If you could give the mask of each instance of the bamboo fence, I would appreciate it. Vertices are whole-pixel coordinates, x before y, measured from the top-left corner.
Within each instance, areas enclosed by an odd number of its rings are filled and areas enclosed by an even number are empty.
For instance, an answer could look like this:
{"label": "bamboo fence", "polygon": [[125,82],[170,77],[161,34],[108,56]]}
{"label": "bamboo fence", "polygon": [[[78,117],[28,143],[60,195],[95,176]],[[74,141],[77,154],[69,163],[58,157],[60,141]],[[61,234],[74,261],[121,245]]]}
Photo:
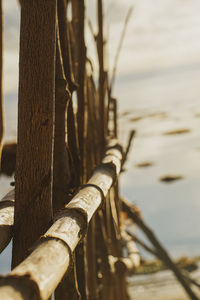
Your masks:
{"label": "bamboo fence", "polygon": [[[99,66],[98,82],[96,82],[91,61],[87,55],[87,46],[85,42],[85,1],[51,0],[43,2],[36,0],[20,0],[21,13],[19,68],[18,130],[15,181],[15,188],[3,198],[0,204],[0,252],[4,249],[13,237],[12,272],[0,278],[0,299],[49,299],[53,292],[55,299],[129,299],[126,282],[126,271],[128,267],[135,268],[138,263],[138,253],[135,261],[129,241],[123,242],[120,217],[121,206],[118,191],[118,177],[126,156],[117,140],[117,100],[112,97],[105,61],[103,10],[103,0],[97,0],[97,15],[98,31],[95,42]],[[125,260],[123,256],[123,246],[129,244],[130,257]],[[3,136],[3,113],[0,117],[1,124],[0,131]],[[3,30],[1,24],[1,35]]]}
{"label": "bamboo fence", "polygon": [[[56,300],[72,299],[103,300],[129,300],[126,276],[128,270],[134,270],[140,265],[140,257],[134,242],[126,232],[121,220],[121,212],[128,210],[135,222],[148,231],[130,208],[119,196],[119,188],[118,177],[126,160],[135,132],[131,131],[125,152],[118,142],[117,111],[117,100],[113,97],[112,92],[119,54],[127,25],[132,9],[129,10],[121,36],[111,79],[105,65],[105,46],[103,8],[103,0],[97,0],[97,14],[98,34],[94,32],[90,21],[89,24],[94,38],[98,60],[98,81],[95,77],[93,64],[87,54],[88,46],[85,42],[85,0],[51,0],[47,1],[33,0],[20,0],[21,10],[19,73],[18,128],[15,181],[15,188],[4,197],[0,203],[0,253],[4,249],[13,237],[12,270],[8,275],[0,276],[0,299],[9,300],[42,300],[49,299],[53,293]],[[3,111],[2,98],[0,97],[0,145],[3,135]],[[3,31],[1,6],[0,70],[1,68],[0,82],[2,79],[2,37]],[[167,260],[172,269],[173,264],[160,247],[160,257]],[[184,280],[184,287],[190,296],[194,296]],[[151,233],[151,239],[158,248],[159,245]],[[128,255],[124,258],[123,249],[126,248]],[[175,270],[176,275],[182,276]]]}

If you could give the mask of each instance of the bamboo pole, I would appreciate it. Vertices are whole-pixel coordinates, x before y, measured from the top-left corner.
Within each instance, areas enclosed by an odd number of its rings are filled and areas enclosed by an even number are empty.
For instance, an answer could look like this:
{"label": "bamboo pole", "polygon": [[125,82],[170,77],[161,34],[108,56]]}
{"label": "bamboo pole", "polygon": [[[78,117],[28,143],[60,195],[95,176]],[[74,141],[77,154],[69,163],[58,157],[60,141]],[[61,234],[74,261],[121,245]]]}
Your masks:
{"label": "bamboo pole", "polygon": [[12,190],[8,193],[7,193],[5,197],[4,196],[0,202],[0,253],[4,250],[9,243],[12,237],[13,226],[14,216],[14,190]]}
{"label": "bamboo pole", "polygon": [[72,3],[72,21],[75,38],[76,44],[76,55],[75,59],[76,69],[76,76],[75,76],[78,86],[77,92],[78,104],[77,116],[78,134],[79,145],[81,164],[81,169],[80,167],[82,182],[84,175],[84,164],[85,150],[84,137],[86,134],[87,127],[85,117],[86,119],[86,111],[85,107],[86,101],[86,83],[85,79],[86,67],[86,50],[84,34],[85,34],[85,5],[84,0],[81,1],[75,0]]}
{"label": "bamboo pole", "polygon": [[77,88],[77,83],[75,82],[74,75],[73,63],[72,58],[73,58],[72,53],[73,46],[76,47],[76,44],[72,46],[72,40],[70,35],[70,31],[71,25],[67,19],[68,5],[68,0],[58,0],[58,20],[60,41],[61,55],[63,63],[64,75],[67,80],[67,86],[69,94],[68,97],[69,99],[66,116],[66,136],[67,146],[69,154],[71,167],[71,178],[70,187],[73,193],[80,184],[80,160],[77,131],[76,130],[76,125],[73,107],[72,97],[73,93]]}
{"label": "bamboo pole", "polygon": [[97,49],[99,64],[99,83],[98,87],[99,91],[99,111],[100,121],[100,138],[99,136],[100,141],[100,145],[101,153],[103,153],[105,144],[105,130],[106,126],[105,121],[105,79],[104,58],[104,45],[103,24],[103,4],[102,0],[98,0],[98,6],[97,4],[98,12],[97,10],[98,20],[98,26],[97,45]]}
{"label": "bamboo pole", "polygon": [[69,34],[67,16],[67,7],[68,1],[66,0],[57,0],[58,18],[59,28],[59,32],[61,48],[62,57],[63,61],[64,73],[67,80],[68,85],[70,93],[72,94],[75,89],[76,91],[77,85],[75,82],[72,64],[71,56],[71,52],[69,40]]}
{"label": "bamboo pole", "polygon": [[153,232],[145,223],[142,219],[141,216],[135,208],[124,199],[122,199],[123,206],[124,206],[127,211],[128,211],[130,216],[137,225],[145,234],[151,242],[154,247],[159,254],[159,255],[168,267],[171,271],[172,270],[175,276],[184,289],[188,296],[193,300],[198,300],[198,298],[190,287],[187,281],[177,266],[175,265],[165,249],[164,248]]}
{"label": "bamboo pole", "polygon": [[[69,32],[69,23],[67,19],[68,1],[64,0],[58,0],[58,17],[59,31],[61,50],[61,57],[63,61],[64,76],[65,76],[67,80],[68,92],[68,100],[69,100],[67,112],[65,116],[66,128],[66,139],[67,145],[65,145],[65,151],[67,150],[69,166],[66,168],[68,175],[68,180],[67,184],[63,184],[63,200],[69,201],[71,195],[77,188],[80,184],[80,163],[78,149],[77,136],[77,132],[75,126],[75,121],[73,109],[72,98],[72,94],[76,88],[73,71],[72,62],[70,39]],[[75,264],[71,271],[64,275],[62,280],[55,291],[55,299],[65,299],[68,297],[74,299],[80,299],[80,294],[78,290]],[[58,184],[64,182],[57,177]],[[61,174],[58,167],[58,173],[60,173],[60,177],[63,179]],[[65,204],[64,203],[60,206],[60,208]],[[64,113],[60,111],[61,115]],[[60,128],[64,134],[63,129]],[[57,145],[59,151],[61,150]],[[74,256],[74,262],[75,260],[75,254]],[[64,118],[63,123],[64,125]]]}
{"label": "bamboo pole", "polygon": [[69,100],[69,92],[67,92],[67,82],[64,73],[61,53],[59,36],[59,32],[57,29],[57,37],[56,58],[55,97],[55,122],[54,145],[54,152],[53,167],[53,207],[54,213],[62,208],[66,202],[69,190],[69,186],[71,178],[71,174],[69,162],[69,157],[65,140],[65,113]]}
{"label": "bamboo pole", "polygon": [[132,271],[139,267],[140,263],[140,257],[139,252],[134,241],[133,240],[124,230],[122,233],[122,235],[123,241],[127,250],[128,250],[128,257],[122,259],[125,264],[128,271]]}
{"label": "bamboo pole", "polygon": [[86,233],[87,227],[92,217],[102,204],[103,199],[103,195],[106,196],[117,175],[119,174],[122,157],[121,152],[116,144],[113,148],[108,148],[100,166],[95,169],[93,174],[88,182],[73,198],[63,211],[57,216],[56,220],[34,248],[33,252],[8,275],[0,279],[0,299],[8,300],[41,299],[47,299],[53,292],[65,273],[69,269],[72,262],[72,254],[79,243]]}
{"label": "bamboo pole", "polygon": [[15,209],[12,268],[20,262],[27,256],[28,249],[35,243],[39,236],[45,232],[49,226],[52,219],[51,194],[52,186],[52,169],[53,135],[54,107],[55,77],[55,44],[56,14],[56,1],[52,0],[47,1],[33,0],[21,0],[21,7],[20,51],[19,68],[19,93],[18,116],[18,139],[16,169],[15,200]]}

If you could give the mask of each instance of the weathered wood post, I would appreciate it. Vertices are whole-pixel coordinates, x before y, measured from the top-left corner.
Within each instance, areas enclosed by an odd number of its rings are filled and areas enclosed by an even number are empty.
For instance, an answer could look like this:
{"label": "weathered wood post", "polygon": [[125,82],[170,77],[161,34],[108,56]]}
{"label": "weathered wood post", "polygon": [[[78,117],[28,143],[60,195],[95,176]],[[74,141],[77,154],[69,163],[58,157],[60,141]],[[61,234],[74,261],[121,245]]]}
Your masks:
{"label": "weathered wood post", "polygon": [[51,201],[52,189],[52,167],[54,104],[55,82],[55,55],[56,1],[22,0],[21,5],[20,53],[19,68],[19,92],[18,115],[18,140],[16,170],[15,205],[13,251],[12,267],[18,265],[27,255],[34,242],[47,230],[52,220],[52,205]]}

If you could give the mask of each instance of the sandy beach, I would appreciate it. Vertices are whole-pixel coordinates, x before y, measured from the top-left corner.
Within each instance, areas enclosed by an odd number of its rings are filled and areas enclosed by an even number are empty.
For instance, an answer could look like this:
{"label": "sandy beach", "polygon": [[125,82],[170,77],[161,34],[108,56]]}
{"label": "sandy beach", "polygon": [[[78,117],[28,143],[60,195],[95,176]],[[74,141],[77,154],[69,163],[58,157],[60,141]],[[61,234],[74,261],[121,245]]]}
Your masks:
{"label": "sandy beach", "polygon": [[[135,276],[135,278],[129,278],[129,292],[132,300],[185,300],[189,299],[184,290],[176,280],[173,275],[170,271],[164,271],[151,275],[139,276]],[[197,279],[199,278],[199,270],[192,275]],[[195,292],[200,296],[199,290],[195,287]]]}

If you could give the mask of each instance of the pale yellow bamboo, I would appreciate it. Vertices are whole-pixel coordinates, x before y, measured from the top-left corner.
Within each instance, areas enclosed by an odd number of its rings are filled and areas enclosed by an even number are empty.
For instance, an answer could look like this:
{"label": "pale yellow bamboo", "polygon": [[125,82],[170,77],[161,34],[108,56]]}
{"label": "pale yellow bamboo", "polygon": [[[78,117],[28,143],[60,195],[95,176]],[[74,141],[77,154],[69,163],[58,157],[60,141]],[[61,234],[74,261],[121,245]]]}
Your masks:
{"label": "pale yellow bamboo", "polygon": [[124,230],[122,233],[122,237],[128,252],[128,256],[127,258],[123,258],[122,260],[126,266],[126,267],[128,271],[132,271],[139,267],[140,263],[140,257],[139,252],[134,241],[132,239]]}
{"label": "pale yellow bamboo", "polygon": [[103,200],[103,194],[105,197],[116,177],[119,174],[122,157],[121,151],[116,144],[110,144],[111,148],[108,149],[102,163],[94,172],[86,186],[83,186],[71,201],[59,215],[54,223],[40,240],[31,254],[8,275],[0,279],[0,299],[9,300],[25,300],[47,299],[53,292],[65,273],[69,269],[72,262],[72,254],[76,247],[87,231],[88,224],[95,213],[102,204]]}
{"label": "pale yellow bamboo", "polygon": [[12,230],[14,219],[14,190],[11,190],[0,202],[0,253],[3,251],[10,241],[12,237]]}

